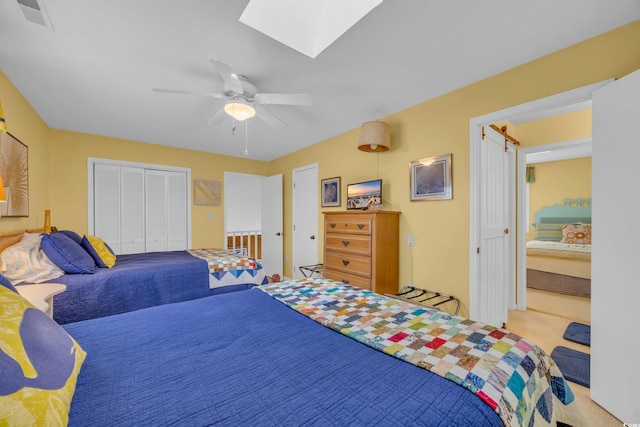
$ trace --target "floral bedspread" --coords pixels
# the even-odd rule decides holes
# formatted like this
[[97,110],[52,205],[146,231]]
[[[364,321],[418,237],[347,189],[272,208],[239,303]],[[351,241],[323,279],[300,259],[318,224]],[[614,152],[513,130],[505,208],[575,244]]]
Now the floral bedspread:
[[266,282],[266,274],[260,263],[253,258],[245,257],[230,251],[219,249],[206,248],[204,249],[190,249],[187,252],[196,257],[207,261],[209,270],[209,281],[210,289],[239,284],[249,284],[260,285]]
[[508,331],[425,307],[383,296],[376,293],[325,279],[310,278],[264,285],[258,288],[299,312],[326,326],[378,350],[432,372],[456,383],[474,393],[497,412],[506,426],[559,425],[581,426],[585,423],[569,386],[555,363],[541,348],[529,341]]

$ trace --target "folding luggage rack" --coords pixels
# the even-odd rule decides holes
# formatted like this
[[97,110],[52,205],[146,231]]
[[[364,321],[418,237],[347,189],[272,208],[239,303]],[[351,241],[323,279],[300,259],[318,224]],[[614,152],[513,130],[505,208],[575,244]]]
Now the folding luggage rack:
[[438,306],[446,303],[452,301],[456,302],[456,307],[453,314],[458,315],[460,307],[460,300],[456,297],[449,295],[424,289],[414,287],[414,286],[409,285],[402,288],[400,293],[396,294],[384,294],[387,296],[397,299],[433,308],[437,308]]

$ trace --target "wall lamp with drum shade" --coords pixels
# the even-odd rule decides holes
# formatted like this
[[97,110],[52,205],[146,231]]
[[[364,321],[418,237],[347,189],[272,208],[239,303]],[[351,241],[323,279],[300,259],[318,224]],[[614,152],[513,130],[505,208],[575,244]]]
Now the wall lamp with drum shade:
[[369,121],[362,124],[358,148],[359,150],[367,152],[382,152],[390,150],[390,124],[380,121]]

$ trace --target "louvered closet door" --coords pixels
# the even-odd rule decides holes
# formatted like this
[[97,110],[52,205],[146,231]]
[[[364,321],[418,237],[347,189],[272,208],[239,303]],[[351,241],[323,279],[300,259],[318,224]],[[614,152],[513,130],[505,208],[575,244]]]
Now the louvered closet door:
[[94,195],[94,229],[93,233],[104,240],[112,249],[116,254],[120,254],[122,250],[120,231],[121,227],[120,220],[121,200],[120,196],[121,176],[120,166],[94,164],[94,171],[93,189]]
[[171,251],[187,249],[187,184],[186,174],[181,172],[167,172],[167,237],[168,235],[167,250]]
[[167,173],[163,171],[151,170],[145,170],[146,194],[146,198],[145,202],[146,208],[146,252],[166,251],[168,246],[167,227],[168,220],[167,209],[167,199],[168,195],[167,184]]
[[121,202],[122,208],[120,213],[121,217],[121,228],[122,254],[137,253],[145,252],[145,204],[144,206],[145,194],[144,169],[128,167],[121,167]]

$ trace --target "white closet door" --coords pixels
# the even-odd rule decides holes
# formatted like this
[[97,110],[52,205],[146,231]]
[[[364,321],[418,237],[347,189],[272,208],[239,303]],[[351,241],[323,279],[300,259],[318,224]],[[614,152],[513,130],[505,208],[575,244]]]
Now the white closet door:
[[103,239],[112,249],[117,254],[122,253],[120,230],[120,212],[121,208],[120,189],[121,182],[120,167],[111,165],[95,164],[94,169],[93,192],[94,196],[93,200],[94,204],[94,235]]
[[167,251],[167,194],[167,172],[154,170],[145,170],[146,192],[146,198],[145,202],[146,208],[146,252]]
[[187,231],[187,183],[186,174],[181,172],[167,172],[167,232],[168,240],[166,249],[170,251],[187,249],[188,238]]
[[128,167],[121,167],[121,203],[122,207],[121,212],[121,239],[122,245],[120,253],[124,254],[145,252],[145,230],[144,219],[145,205],[144,207],[145,194],[144,169]]

